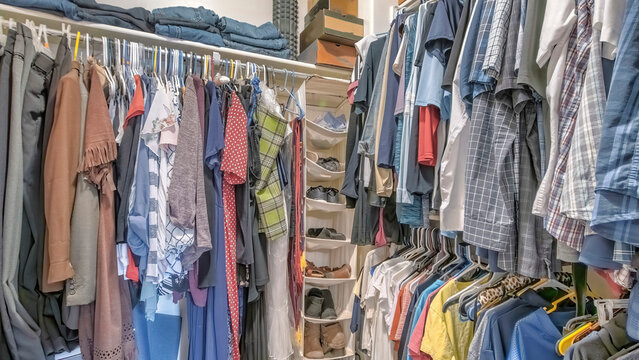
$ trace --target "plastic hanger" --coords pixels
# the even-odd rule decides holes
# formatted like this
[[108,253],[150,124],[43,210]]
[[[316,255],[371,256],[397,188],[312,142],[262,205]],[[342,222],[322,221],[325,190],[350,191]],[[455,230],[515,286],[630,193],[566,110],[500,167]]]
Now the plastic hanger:
[[81,35],[79,31],[78,31],[76,35],[76,38],[74,52],[74,60],[77,60],[77,56],[78,52],[79,43]]
[[88,59],[91,55],[90,50],[90,43],[91,39],[89,34],[87,32],[85,35],[85,61],[88,61]]
[[[442,312],[446,312],[450,307],[455,304],[460,303],[462,298],[465,298],[465,295],[472,293],[488,281],[491,275],[490,273],[486,272],[478,277],[475,281],[459,292],[453,295],[449,298],[447,300],[444,304],[442,308]],[[461,273],[457,278],[461,278]]]
[[103,35],[101,39],[102,41],[102,45],[103,63],[107,80],[109,84],[109,92],[110,96],[114,96],[117,91],[117,87],[114,79],[111,73],[110,66],[108,66],[109,58],[108,39]]
[[597,311],[598,325],[602,326],[611,320],[614,316],[616,310],[623,309],[627,309],[629,306],[629,299],[598,299],[594,301]]
[[228,76],[228,61],[226,60],[224,60],[224,64],[225,74],[220,76],[219,77],[219,81],[222,85],[227,84],[230,82],[230,78]]
[[559,304],[564,301],[566,300],[570,300],[574,302],[576,301],[576,292],[573,290],[556,300],[552,302],[551,306],[543,308],[549,314],[557,310]]
[[576,329],[560,339],[556,344],[555,349],[556,353],[560,355],[564,355],[567,349],[572,345],[573,345],[577,337],[585,332],[590,330],[593,324],[597,324],[592,322],[586,322]]

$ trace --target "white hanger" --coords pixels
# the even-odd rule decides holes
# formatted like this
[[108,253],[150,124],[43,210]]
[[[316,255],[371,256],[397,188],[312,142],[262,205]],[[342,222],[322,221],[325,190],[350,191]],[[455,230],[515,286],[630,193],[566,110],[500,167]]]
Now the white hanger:
[[89,34],[87,32],[85,35],[85,51],[86,49],[85,57],[85,61],[87,61],[90,55],[90,43],[91,39]]
[[[230,79],[226,74],[224,75],[219,76],[219,82],[222,84],[228,84],[230,81]],[[225,62],[225,69],[228,69],[228,60],[224,60]]]
[[629,306],[629,299],[595,299],[595,305],[597,309],[597,314],[599,325],[602,326],[611,320],[614,316],[614,309],[627,309]]

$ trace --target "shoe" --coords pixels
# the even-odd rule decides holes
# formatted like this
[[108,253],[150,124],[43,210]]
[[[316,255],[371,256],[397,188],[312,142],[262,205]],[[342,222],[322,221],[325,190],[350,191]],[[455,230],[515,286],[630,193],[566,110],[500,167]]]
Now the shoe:
[[[320,278],[324,278],[325,276],[326,269],[321,269],[316,267],[313,262],[309,261],[307,261],[307,265],[305,269],[305,276],[307,277]],[[332,271],[330,268],[328,271]]]
[[337,319],[337,316],[333,299],[330,290],[326,289],[322,289],[320,292],[322,297],[321,312],[321,316],[320,314],[321,319],[327,319],[332,320]]
[[326,196],[326,201],[330,203],[335,203],[335,204],[339,203],[338,190],[334,188],[325,188]]
[[311,238],[318,238],[334,240],[346,240],[345,235],[336,231],[335,229],[331,228],[310,228],[307,232],[307,236]]
[[338,268],[334,268],[332,271],[324,273],[324,277],[329,278],[350,278],[351,274],[351,268],[349,264],[345,264]]
[[336,158],[332,157],[329,157],[325,158],[320,158],[315,162],[319,165],[325,169],[332,172],[337,172],[341,171],[341,166],[339,162]]
[[320,359],[324,357],[324,350],[320,342],[321,330],[321,325],[309,322],[305,322],[304,329],[304,354],[305,358]]
[[322,186],[318,186],[314,187],[310,187],[306,192],[306,194],[307,198],[311,199],[318,200],[328,201],[326,189]]
[[321,318],[322,313],[323,315],[325,297],[321,290],[316,288],[310,289],[305,298],[305,312],[306,316],[317,318]]
[[[337,322],[336,323],[326,324],[321,324],[321,332],[322,346],[325,348],[340,349],[344,349],[346,345],[346,337],[343,331],[342,325]],[[322,352],[322,356],[325,354]]]
[[307,150],[306,155],[307,158],[313,162],[317,163],[319,161],[319,157],[318,153],[317,153]]

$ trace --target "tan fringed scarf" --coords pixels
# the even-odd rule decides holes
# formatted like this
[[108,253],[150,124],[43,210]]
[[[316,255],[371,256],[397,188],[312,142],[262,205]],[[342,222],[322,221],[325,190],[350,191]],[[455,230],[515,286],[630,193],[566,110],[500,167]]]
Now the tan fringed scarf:
[[93,65],[91,69],[91,81],[87,108],[84,144],[84,156],[81,170],[89,180],[100,189],[97,261],[96,298],[94,304],[82,308],[80,315],[80,342],[83,359],[109,360],[124,359],[137,359],[130,307],[124,305],[121,297],[128,296],[126,293],[122,294],[118,279],[115,236],[114,195],[115,187],[113,179],[113,162],[117,156],[117,148],[105,98],[99,76],[99,66]]

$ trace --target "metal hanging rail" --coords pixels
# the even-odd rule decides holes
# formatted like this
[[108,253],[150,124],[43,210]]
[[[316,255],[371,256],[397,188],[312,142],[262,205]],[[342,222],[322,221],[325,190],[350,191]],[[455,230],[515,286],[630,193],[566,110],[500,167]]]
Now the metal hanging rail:
[[192,52],[198,55],[212,55],[216,58],[215,53],[219,54],[219,58],[223,61],[241,61],[241,66],[245,67],[247,62],[260,66],[264,65],[273,69],[275,73],[292,76],[292,71],[295,70],[295,76],[299,78],[307,78],[315,75],[344,80],[350,79],[351,70],[316,65],[258,54],[227,48],[213,46],[190,41],[170,38],[146,32],[102,24],[76,21],[59,16],[39,11],[0,4],[0,14],[5,20],[12,19],[17,22],[33,21],[37,24],[46,24],[48,34],[60,36],[63,32],[56,29],[62,29],[63,24],[72,25],[71,35],[73,39],[78,31],[82,34],[89,33],[91,37],[98,40],[103,36],[113,39],[119,39],[143,44],[152,49],[155,45],[171,49],[181,50],[185,52]]

